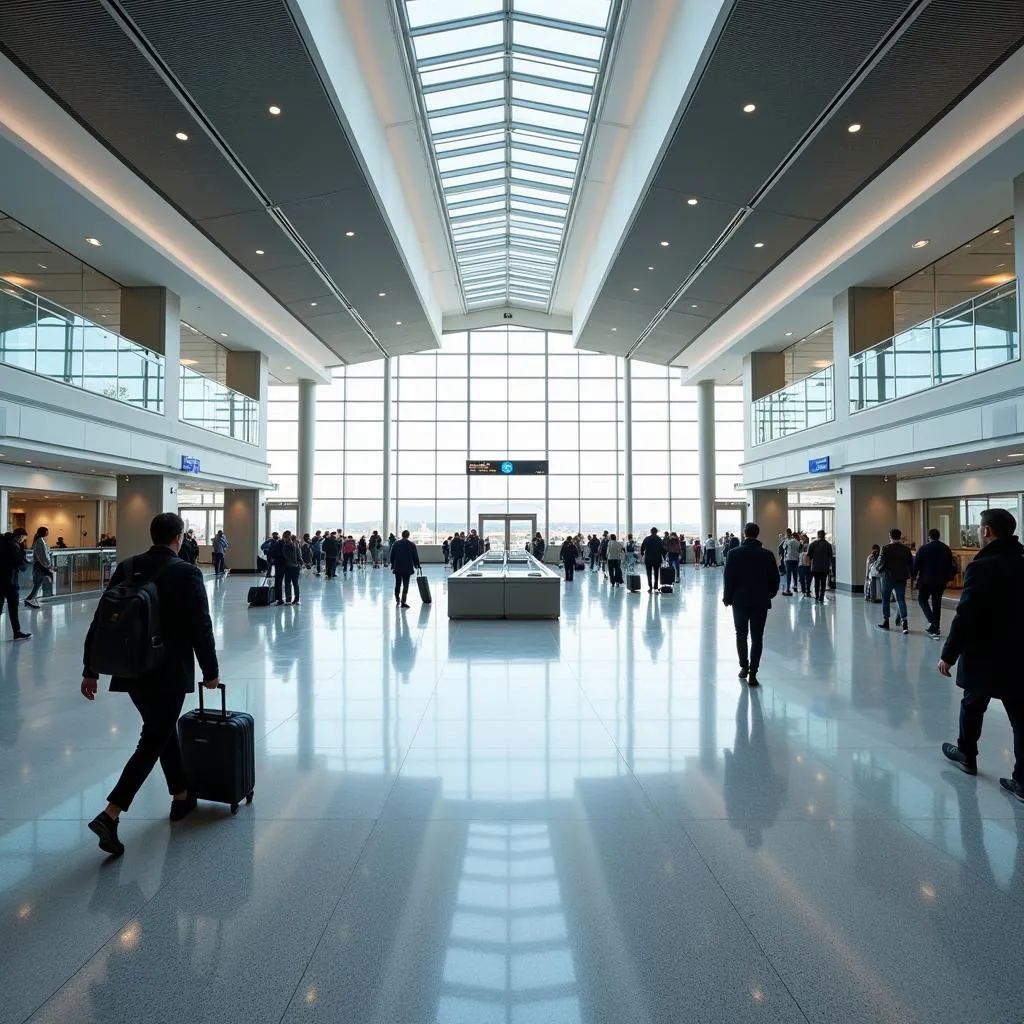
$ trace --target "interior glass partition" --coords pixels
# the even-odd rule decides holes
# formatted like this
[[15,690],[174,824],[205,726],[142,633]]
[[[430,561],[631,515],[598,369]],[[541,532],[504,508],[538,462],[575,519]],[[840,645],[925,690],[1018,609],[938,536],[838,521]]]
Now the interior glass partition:
[[758,445],[773,441],[827,422],[833,421],[835,417],[834,396],[834,366],[828,366],[792,384],[759,399],[752,403],[752,445]]
[[186,366],[180,365],[180,417],[183,422],[250,444],[257,445],[259,438],[259,405],[257,401],[218,382],[202,375]]

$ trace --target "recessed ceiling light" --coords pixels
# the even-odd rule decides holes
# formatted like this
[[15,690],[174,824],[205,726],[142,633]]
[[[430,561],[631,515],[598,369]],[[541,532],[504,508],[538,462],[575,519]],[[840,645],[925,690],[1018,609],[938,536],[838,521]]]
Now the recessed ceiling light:
[[761,241],[759,241],[754,243],[754,247],[759,249],[764,247],[765,243]]
[[48,269],[47,266],[37,262],[37,266],[41,269]]
[[756,109],[756,105],[752,103],[747,103],[743,108],[744,113],[753,113]]
[[265,251],[261,249],[256,249],[255,251],[257,255],[264,255]]
[[997,458],[997,463],[1001,463],[1002,460]]
[[849,133],[854,134],[858,133],[862,127],[860,123],[854,123],[849,125],[847,129]]
[[669,241],[664,240],[660,242],[660,246],[663,247],[669,247],[670,243]]
[[640,291],[639,287],[633,287],[632,291],[635,293]]
[[992,230],[992,234],[996,235],[1000,234],[1000,230],[1001,229],[997,228]]
[[919,249],[927,246],[930,240],[925,239],[921,239],[914,242],[912,248]]
[[378,293],[378,297],[385,297],[387,293],[382,291]]
[[396,321],[396,326],[400,326],[402,325],[402,321]]
[[188,141],[189,137],[187,133],[180,131],[175,133],[175,138],[180,141]]
[[698,304],[694,303],[692,305],[691,303],[691,308],[695,309],[698,308]]
[[225,338],[228,337],[228,333],[224,332],[220,332],[220,336]]
[[933,465],[927,465],[922,467],[923,470],[934,470],[936,467]]
[[785,337],[791,337],[793,336],[793,332],[791,331],[787,332],[785,332]]
[[350,230],[345,232],[345,236],[350,238],[355,236],[355,232]]
[[315,301],[311,301],[310,304],[311,307],[315,307],[319,304]]
[[289,365],[287,365],[283,368],[286,370],[290,370],[293,368]]
[[612,327],[611,330],[613,332],[617,332],[617,328],[616,327]]
[[692,197],[687,200],[687,205],[694,206],[698,205],[698,198]]
[[1008,458],[1019,458],[1024,457],[1024,453],[1008,453]]
[[1012,242],[1008,241],[1004,242],[1005,247],[1006,246],[1012,246],[1013,244]]
[[85,238],[85,241],[89,244],[98,247],[102,246],[103,243],[98,239],[94,237],[90,236]]
[[966,466],[970,466],[973,464],[969,462],[966,462],[965,464]]
[[653,271],[654,269],[654,267],[653,266],[649,266],[647,267],[648,271]]
[[270,105],[268,108],[268,112],[273,116],[277,116],[281,114],[281,108],[276,105]]
[[25,463],[28,464],[32,464],[32,460],[25,460]]

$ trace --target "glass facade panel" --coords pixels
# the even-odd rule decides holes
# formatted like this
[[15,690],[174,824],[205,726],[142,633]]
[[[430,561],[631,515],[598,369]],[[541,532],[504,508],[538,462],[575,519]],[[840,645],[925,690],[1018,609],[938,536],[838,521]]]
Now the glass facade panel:
[[[455,530],[475,526],[479,513],[533,512],[546,536],[606,529],[626,531],[625,480],[625,367],[623,359],[573,350],[570,336],[503,329],[445,336],[438,354],[402,356],[392,360],[391,507],[389,529],[409,529],[420,543],[437,543]],[[384,361],[336,369],[332,384],[319,388],[316,473],[314,484],[314,528],[341,527],[356,534],[383,526],[383,401],[366,401],[368,392],[383,395]],[[633,363],[634,395],[645,395],[633,405],[633,511],[637,532],[655,524],[693,534],[698,528],[696,390],[681,386],[673,370],[662,365]],[[269,406],[268,444],[272,478],[280,486],[274,500],[294,500],[296,492],[297,396],[294,386],[273,386]],[[721,387],[716,391],[717,499],[735,501],[742,447],[742,393],[739,387]],[[466,477],[465,460],[508,458],[549,460],[549,477]],[[460,384],[468,391],[468,401],[446,401],[450,386]],[[561,377],[544,379],[542,367],[556,361]],[[495,377],[496,361],[522,376]],[[463,379],[446,380],[445,373],[464,374]]]

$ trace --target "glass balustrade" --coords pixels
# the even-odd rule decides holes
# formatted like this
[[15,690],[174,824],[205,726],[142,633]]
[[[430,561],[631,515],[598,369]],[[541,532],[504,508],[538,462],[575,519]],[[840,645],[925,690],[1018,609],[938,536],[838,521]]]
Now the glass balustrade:
[[830,365],[780,390],[756,400],[753,404],[752,429],[752,442],[755,446],[782,438],[803,430],[834,420],[834,368]]
[[164,357],[76,314],[43,297],[0,278],[0,363],[10,365],[92,393],[150,411],[159,412],[163,409]]
[[259,443],[259,406],[256,400],[231,389],[183,365],[180,368],[180,418],[182,422],[254,445]]
[[[43,599],[98,592],[106,587],[117,565],[117,554],[114,548],[87,549],[83,548],[60,549],[50,548],[50,557],[54,572],[53,576],[44,580],[38,596]],[[28,563],[19,574],[20,595],[23,600],[31,589],[33,574],[31,553],[29,553]]]
[[1017,287],[1015,281],[990,289],[871,348],[850,357],[850,410],[855,413],[1018,359],[1020,351],[1017,306]]

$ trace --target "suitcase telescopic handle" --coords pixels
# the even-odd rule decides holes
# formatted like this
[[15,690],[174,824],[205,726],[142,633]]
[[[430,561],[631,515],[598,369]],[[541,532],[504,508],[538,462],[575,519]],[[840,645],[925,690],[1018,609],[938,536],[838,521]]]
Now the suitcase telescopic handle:
[[[217,688],[220,692],[222,708],[222,716],[227,719],[226,698],[226,693],[225,684],[219,683]],[[199,690],[199,710],[201,715],[205,715],[205,711],[203,693],[205,685],[201,684]]]

